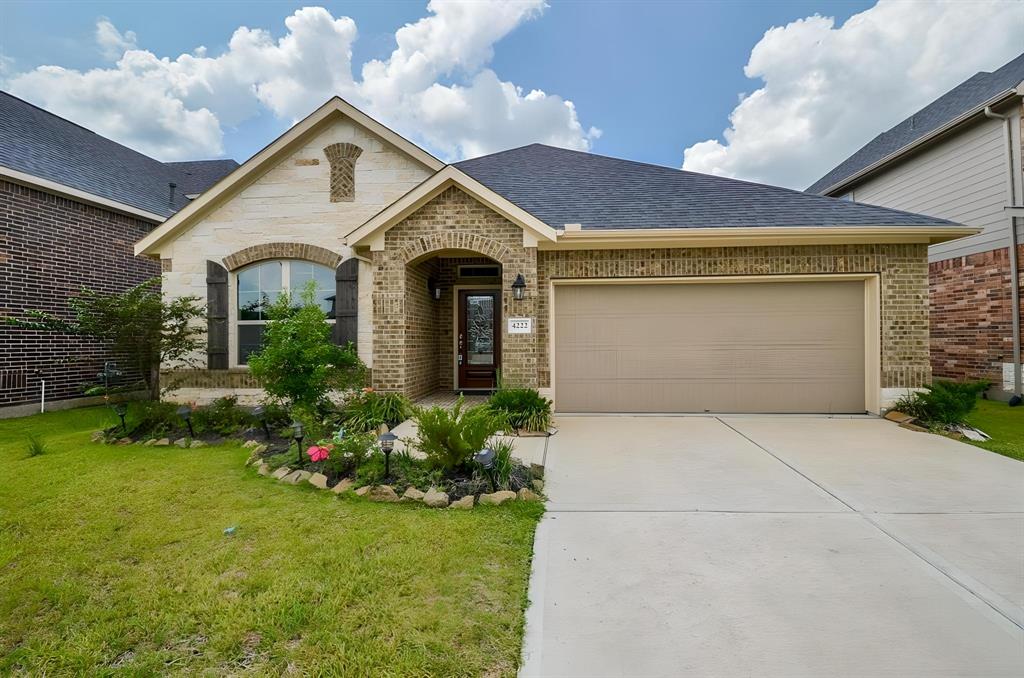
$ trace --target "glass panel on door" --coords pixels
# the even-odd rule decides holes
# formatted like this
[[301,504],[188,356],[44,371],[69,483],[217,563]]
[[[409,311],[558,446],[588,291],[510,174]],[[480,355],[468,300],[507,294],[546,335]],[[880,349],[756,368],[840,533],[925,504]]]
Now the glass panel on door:
[[467,295],[466,300],[467,363],[471,365],[494,365],[494,295]]

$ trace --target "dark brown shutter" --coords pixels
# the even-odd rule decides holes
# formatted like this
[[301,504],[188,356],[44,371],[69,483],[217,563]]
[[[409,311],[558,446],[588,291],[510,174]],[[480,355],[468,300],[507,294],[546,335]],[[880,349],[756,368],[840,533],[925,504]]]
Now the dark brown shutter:
[[339,265],[336,270],[336,283],[335,312],[336,322],[334,330],[334,339],[336,344],[343,345],[351,342],[354,346],[357,342],[358,290],[358,259],[350,258]]
[[228,293],[228,271],[221,264],[208,259],[207,265],[208,347],[208,369],[227,369],[229,364],[228,357],[228,332],[229,328],[228,315],[229,302]]

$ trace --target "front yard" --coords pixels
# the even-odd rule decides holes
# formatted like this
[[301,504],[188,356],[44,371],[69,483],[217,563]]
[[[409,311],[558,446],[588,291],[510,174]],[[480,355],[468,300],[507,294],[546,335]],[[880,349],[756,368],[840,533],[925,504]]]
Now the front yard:
[[[277,674],[285,672],[385,676],[430,675],[514,675],[518,663],[534,530],[543,508],[536,502],[518,502],[468,511],[432,510],[419,505],[371,503],[268,481],[243,465],[249,451],[233,444],[192,449],[105,445],[88,441],[92,431],[117,421],[106,409],[89,409],[0,422],[0,673],[240,673]],[[28,456],[26,436],[39,434],[50,449],[40,456]]]
[[1024,462],[1024,407],[1011,408],[1004,402],[988,400],[979,400],[976,409],[967,416],[967,423],[987,433],[993,439],[985,442],[971,442],[977,446]]

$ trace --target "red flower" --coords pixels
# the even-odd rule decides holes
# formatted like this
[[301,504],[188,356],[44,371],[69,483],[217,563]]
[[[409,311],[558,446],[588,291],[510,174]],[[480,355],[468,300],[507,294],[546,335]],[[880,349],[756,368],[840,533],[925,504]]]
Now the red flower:
[[326,447],[315,445],[308,448],[306,452],[312,462],[318,462],[326,460],[329,455],[329,449]]

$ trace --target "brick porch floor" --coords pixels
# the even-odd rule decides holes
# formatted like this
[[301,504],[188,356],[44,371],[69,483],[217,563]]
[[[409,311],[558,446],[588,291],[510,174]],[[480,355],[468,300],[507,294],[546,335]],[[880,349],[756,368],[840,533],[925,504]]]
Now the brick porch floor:
[[[440,390],[434,392],[415,401],[416,405],[422,407],[433,407],[438,406],[449,408],[454,406],[458,398],[459,394],[456,392],[448,390]],[[466,407],[473,406],[485,403],[488,399],[488,395],[472,394],[466,394],[464,397]]]

